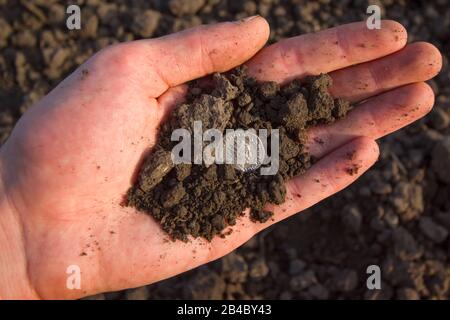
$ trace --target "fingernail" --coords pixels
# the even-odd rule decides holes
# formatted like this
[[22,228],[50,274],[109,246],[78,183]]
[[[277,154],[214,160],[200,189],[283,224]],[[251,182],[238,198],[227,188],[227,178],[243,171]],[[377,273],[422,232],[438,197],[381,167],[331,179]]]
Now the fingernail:
[[238,20],[237,23],[246,23],[258,17],[260,17],[260,15],[256,15],[248,17]]

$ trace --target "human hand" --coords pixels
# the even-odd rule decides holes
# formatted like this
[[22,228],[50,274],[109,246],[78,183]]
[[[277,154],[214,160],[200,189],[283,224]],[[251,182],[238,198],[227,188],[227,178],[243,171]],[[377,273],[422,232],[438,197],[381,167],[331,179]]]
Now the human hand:
[[[268,38],[269,28],[264,18],[257,17],[250,20],[204,26],[161,38],[120,44],[101,51],[80,67],[24,115],[0,152],[0,298],[76,298],[97,293],[144,285],[172,276],[225,255],[268,226],[308,207],[346,187],[370,167],[378,157],[377,139],[422,117],[431,109],[434,101],[433,91],[423,82],[433,77],[441,69],[441,57],[436,48],[426,42],[406,45],[406,32],[402,26],[392,21],[383,21],[381,30],[368,30],[364,23],[357,23],[285,40],[261,50]],[[289,181],[285,203],[274,208],[274,221],[256,224],[243,217],[233,228],[234,232],[224,239],[218,238],[209,243],[202,239],[194,239],[188,243],[167,241],[167,237],[150,215],[136,213],[135,209],[121,206],[124,195],[133,182],[142,158],[156,140],[158,126],[174,105],[182,99],[186,89],[185,82],[215,72],[226,71],[248,60],[249,73],[257,79],[284,82],[311,74],[329,72],[334,81],[331,94],[357,102],[365,100],[344,119],[330,125],[313,128],[309,133],[309,150],[319,161],[304,175]],[[69,290],[66,286],[68,265],[78,265],[81,270],[81,290]],[[346,169],[355,162],[360,168],[351,176]]]

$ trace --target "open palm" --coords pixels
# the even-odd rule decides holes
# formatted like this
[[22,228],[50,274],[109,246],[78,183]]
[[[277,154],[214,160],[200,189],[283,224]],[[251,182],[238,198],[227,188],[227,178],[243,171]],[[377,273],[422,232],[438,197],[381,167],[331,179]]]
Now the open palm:
[[[381,30],[368,30],[364,23],[357,23],[285,40],[260,50],[268,40],[269,28],[264,18],[258,17],[244,21],[204,26],[158,39],[136,41],[107,48],[91,58],[25,114],[0,152],[0,167],[3,183],[3,210],[0,214],[0,241],[6,243],[3,256],[11,259],[7,263],[0,261],[0,279],[9,283],[0,293],[2,297],[76,298],[96,293],[144,285],[172,276],[222,256],[239,246],[262,229],[310,206],[344,188],[371,166],[378,158],[378,149],[374,140],[414,121],[426,114],[432,108],[434,96],[429,86],[422,82],[433,77],[441,68],[441,56],[433,46],[426,43],[406,44],[406,32],[402,26],[392,21],[383,21]],[[194,239],[188,243],[171,241],[151,217],[121,205],[125,194],[133,182],[142,159],[154,144],[160,123],[185,93],[185,82],[211,73],[228,70],[247,61],[251,75],[261,80],[284,81],[329,71],[334,81],[331,94],[356,102],[363,101],[348,117],[330,126],[313,128],[309,134],[309,148],[311,153],[320,160],[304,175],[289,182],[286,204],[275,208],[275,221],[256,225],[243,217],[233,228],[233,233],[224,239],[218,238],[209,243],[202,239]],[[66,287],[67,267],[76,264],[81,268],[81,290],[70,290]],[[359,169],[350,172],[349,167]]]

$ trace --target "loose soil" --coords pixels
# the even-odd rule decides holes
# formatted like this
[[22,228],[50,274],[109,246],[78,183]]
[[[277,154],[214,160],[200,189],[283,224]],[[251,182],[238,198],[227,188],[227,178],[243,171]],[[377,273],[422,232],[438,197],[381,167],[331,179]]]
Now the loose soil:
[[[332,83],[331,77],[325,74],[308,77],[302,82],[295,80],[281,88],[276,82],[259,82],[247,76],[245,67],[239,67],[226,74],[214,74],[211,86],[200,86],[199,82],[191,83],[187,101],[176,108],[169,119],[162,127],[158,142],[154,150],[145,160],[135,186],[128,192],[128,205],[133,206],[152,215],[172,238],[186,241],[189,235],[210,240],[216,235],[224,235],[224,229],[235,224],[238,217],[244,215],[245,208],[251,208],[250,217],[252,221],[263,223],[272,217],[273,213],[264,209],[267,203],[280,204],[284,202],[286,193],[285,184],[287,180],[303,173],[310,167],[312,160],[305,147],[306,130],[313,125],[330,123],[345,116],[351,107],[346,100],[332,98],[327,89]],[[171,151],[178,142],[171,141],[171,134],[175,129],[183,128],[193,132],[193,121],[202,121],[204,129],[216,128],[222,133],[227,129],[266,129],[270,136],[271,129],[279,129],[279,171],[272,175],[261,175],[260,170],[246,171],[239,170],[231,164],[172,164]]]

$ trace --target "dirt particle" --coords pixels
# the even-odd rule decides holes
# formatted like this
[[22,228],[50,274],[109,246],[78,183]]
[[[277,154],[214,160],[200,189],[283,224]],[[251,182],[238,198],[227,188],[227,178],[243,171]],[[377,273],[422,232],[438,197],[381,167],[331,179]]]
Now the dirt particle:
[[81,72],[81,80],[85,80],[89,75],[89,70],[87,69],[82,69]]
[[348,160],[353,160],[355,159],[356,151],[354,150],[352,151],[350,151],[346,153],[346,156]]
[[361,166],[356,164],[352,164],[352,165],[348,167],[345,169],[346,173],[352,176],[358,174],[359,170],[361,167]]
[[263,223],[267,221],[273,216],[273,212],[265,210],[252,210],[250,216],[251,220],[254,222],[259,222]]
[[316,136],[313,140],[317,143],[321,145],[325,144],[324,143],[324,142],[321,138],[317,137]]

